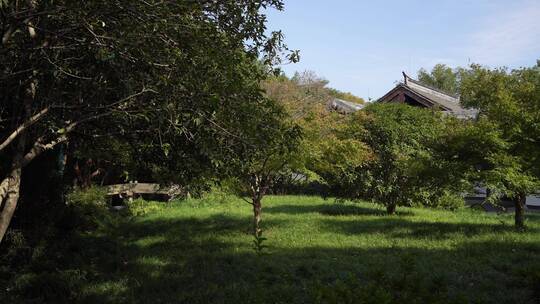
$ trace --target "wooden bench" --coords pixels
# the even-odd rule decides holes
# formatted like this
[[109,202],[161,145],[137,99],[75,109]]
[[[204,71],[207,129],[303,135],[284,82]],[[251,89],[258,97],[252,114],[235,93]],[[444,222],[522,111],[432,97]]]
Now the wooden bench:
[[126,198],[131,200],[135,197],[143,195],[147,195],[164,197],[168,201],[182,194],[182,188],[178,185],[167,186],[163,186],[159,184],[151,183],[138,183],[136,182],[132,183],[107,185],[107,196],[112,197],[117,196],[121,198]]

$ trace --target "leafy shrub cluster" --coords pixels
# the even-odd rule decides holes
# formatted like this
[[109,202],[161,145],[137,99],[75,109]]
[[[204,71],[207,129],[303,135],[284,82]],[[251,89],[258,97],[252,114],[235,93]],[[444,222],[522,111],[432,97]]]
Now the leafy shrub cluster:
[[465,206],[465,200],[463,196],[455,193],[449,192],[445,192],[440,196],[438,197],[433,206],[436,207],[445,209],[454,210],[461,208]]
[[104,188],[94,186],[84,190],[76,189],[66,195],[66,204],[68,208],[68,213],[64,221],[71,222],[69,226],[79,229],[86,230],[96,229],[99,225],[110,219],[110,213],[108,209],[106,198],[106,191]]
[[157,202],[151,201],[146,201],[141,198],[139,198],[134,200],[126,202],[127,210],[128,214],[131,216],[141,216],[145,215],[149,213],[155,212],[163,209],[163,207],[164,203]]
[[[132,202],[126,202],[126,208],[120,212],[112,212],[107,204],[105,188],[93,187],[85,190],[76,189],[67,194],[65,204],[56,204],[55,216],[44,216],[43,220],[34,222],[37,226],[22,230],[11,229],[0,247],[0,284],[3,290],[0,294],[0,299],[8,303],[71,303],[79,301],[84,295],[83,289],[97,276],[123,266],[122,232],[127,226],[131,217],[142,215],[162,209],[163,203],[144,201],[138,198]],[[104,249],[108,255],[101,254]]]

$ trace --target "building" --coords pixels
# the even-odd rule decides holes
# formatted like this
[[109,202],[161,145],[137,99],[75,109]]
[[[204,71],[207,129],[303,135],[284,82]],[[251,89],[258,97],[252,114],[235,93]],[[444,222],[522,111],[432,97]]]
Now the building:
[[332,111],[335,111],[342,114],[349,114],[357,111],[362,109],[365,105],[347,101],[341,99],[335,98],[328,103],[328,109]]
[[447,114],[463,119],[475,118],[479,112],[475,109],[466,109],[461,106],[459,96],[455,96],[421,83],[411,78],[403,72],[404,80],[378,100],[378,102],[394,102],[405,103],[412,106],[437,109]]

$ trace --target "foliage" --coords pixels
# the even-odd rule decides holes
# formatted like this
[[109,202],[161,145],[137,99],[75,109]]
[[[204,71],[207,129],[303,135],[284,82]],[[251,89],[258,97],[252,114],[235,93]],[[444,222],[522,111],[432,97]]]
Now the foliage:
[[209,205],[217,203],[220,204],[226,204],[236,199],[235,195],[241,195],[245,194],[245,190],[243,186],[239,180],[235,178],[226,178],[213,185],[199,198],[199,201],[204,203],[205,205]]
[[479,109],[480,113],[478,127],[486,129],[484,133],[491,132],[492,136],[485,138],[482,142],[492,142],[483,151],[479,175],[483,183],[492,190],[494,199],[503,196],[510,197],[514,201],[516,210],[516,226],[523,228],[523,210],[526,196],[540,188],[540,155],[538,147],[540,140],[540,129],[538,123],[540,116],[540,62],[536,66],[510,71],[503,69],[490,69],[475,65],[471,67],[470,75],[462,84],[462,98],[465,105]]
[[[328,110],[328,102],[340,92],[334,89],[327,87],[328,81],[318,76],[313,71],[305,71],[301,73],[297,73],[290,79],[282,75],[278,77],[268,79],[263,85],[268,96],[283,105],[293,120],[302,128],[303,136],[298,148],[299,153],[297,159],[296,173],[305,178],[304,185],[310,185],[319,184],[318,188],[330,187],[335,189],[341,179],[346,178],[347,169],[357,166],[368,158],[369,154],[364,144],[359,141],[342,135],[349,122],[347,116]],[[295,182],[292,178],[283,182],[291,184]]]
[[163,210],[164,203],[161,202],[147,201],[141,198],[130,201],[126,201],[126,205],[128,212],[129,216],[141,216],[158,211]]
[[75,189],[66,196],[66,202],[68,206],[79,207],[79,206],[83,207],[88,206],[97,206],[99,207],[106,206],[106,193],[107,193],[105,188],[95,186],[88,189],[83,190],[79,189]]
[[445,191],[442,195],[440,195],[432,205],[432,206],[441,208],[445,209],[454,210],[461,208],[465,206],[465,201],[462,195],[461,194],[457,194],[449,191]]
[[263,254],[263,250],[269,246],[265,245],[264,244],[267,239],[268,238],[263,237],[263,233],[262,231],[258,231],[254,236],[253,243],[253,249],[259,256]]
[[351,123],[350,136],[364,142],[373,153],[373,158],[350,173],[352,177],[348,187],[343,190],[345,196],[368,198],[385,205],[389,213],[393,213],[397,205],[411,206],[415,204],[432,205],[447,191],[461,189],[460,184],[455,182],[456,177],[440,178],[441,173],[447,172],[448,168],[442,167],[432,148],[445,132],[445,127],[448,119],[433,111],[416,108],[400,104],[375,104],[367,107],[365,111],[369,115],[358,114]]
[[470,72],[466,69],[459,67],[454,69],[443,64],[436,64],[429,72],[423,68],[418,71],[418,80],[423,83],[427,85],[441,90],[447,93],[453,94],[457,94],[460,92],[460,88],[461,84]]
[[[44,152],[67,142],[87,160],[98,154],[92,152],[93,139],[114,137],[120,146],[129,147],[135,165],[122,163],[112,165],[121,169],[141,166],[134,179],[147,180],[160,178],[186,185],[214,175],[214,158],[221,157],[207,150],[230,142],[213,140],[229,132],[227,121],[238,112],[249,113],[251,109],[258,109],[261,96],[259,82],[274,70],[270,65],[286,58],[296,62],[299,53],[289,51],[283,43],[283,33],[266,31],[264,8],[284,8],[280,0],[207,1],[109,1],[95,0],[82,3],[70,1],[9,1],[0,8],[2,45],[0,68],[4,73],[0,83],[0,119],[1,199],[6,201],[0,221],[0,239],[13,215],[19,194],[20,169]],[[9,180],[12,190],[3,191]],[[106,162],[94,159],[95,163]]]
[[122,214],[112,213],[106,206],[104,196],[105,192],[102,188],[92,187],[85,191],[77,190],[70,192],[67,196],[65,205],[51,205],[49,210],[31,222],[32,226],[21,230],[10,229],[0,251],[0,260],[4,267],[0,268],[0,280],[5,288],[1,294],[0,298],[11,303],[45,302],[66,303],[77,301],[81,296],[81,291],[89,280],[99,274],[96,263],[103,265],[111,265],[111,261],[103,257],[95,258],[106,253],[109,259],[115,259],[119,257],[117,242],[119,237],[118,230],[120,226],[124,225],[127,218]]
[[72,214],[70,219],[67,219],[71,222],[70,226],[83,230],[92,230],[108,219],[109,213],[106,197],[106,189],[100,187],[94,186],[84,190],[76,188],[71,192],[67,194],[66,200],[66,204],[69,208],[69,214]]
[[[317,174],[330,188],[331,195],[347,196],[354,187],[357,180],[356,169],[370,161],[373,157],[372,149],[359,137],[351,136],[350,131],[350,127],[346,123],[356,123],[352,120],[344,121],[346,122],[335,124],[332,129],[332,124],[326,126],[326,134],[322,133],[317,137],[313,137],[310,144],[312,149],[309,161],[309,168]],[[356,117],[363,117],[364,113],[358,113]]]
[[363,98],[356,96],[353,94],[349,92],[343,92],[336,89],[330,88],[329,89],[330,95],[333,97],[347,101],[359,104],[363,104],[366,102]]
[[[249,194],[254,214],[254,234],[258,234],[261,218],[262,200],[276,180],[284,176],[289,176],[303,165],[302,156],[298,151],[298,145],[302,137],[302,132],[299,126],[289,120],[287,115],[282,106],[269,99],[265,98],[260,101],[258,108],[245,112],[246,118],[236,113],[235,117],[230,117],[228,129],[238,131],[239,136],[224,136],[221,140],[229,143],[229,150],[225,153],[213,150],[216,155],[225,155],[224,159],[218,164],[225,169],[226,177],[233,178],[240,182],[242,189],[238,194],[242,196]],[[215,148],[222,149],[223,146]]]

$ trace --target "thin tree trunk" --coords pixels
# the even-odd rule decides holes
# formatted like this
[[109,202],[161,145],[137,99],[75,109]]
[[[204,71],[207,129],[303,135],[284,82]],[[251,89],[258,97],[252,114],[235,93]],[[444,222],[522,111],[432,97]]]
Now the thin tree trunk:
[[260,223],[262,219],[262,207],[261,200],[259,197],[255,196],[253,199],[253,211],[254,215],[253,222],[253,227],[254,235],[257,235],[260,231]]
[[388,206],[387,204],[386,210],[387,208],[387,213],[388,215],[392,215],[395,214],[396,208],[396,204],[389,204]]
[[515,227],[518,229],[524,229],[525,227],[524,218],[526,199],[526,195],[522,193],[516,195],[513,199],[515,207]]

